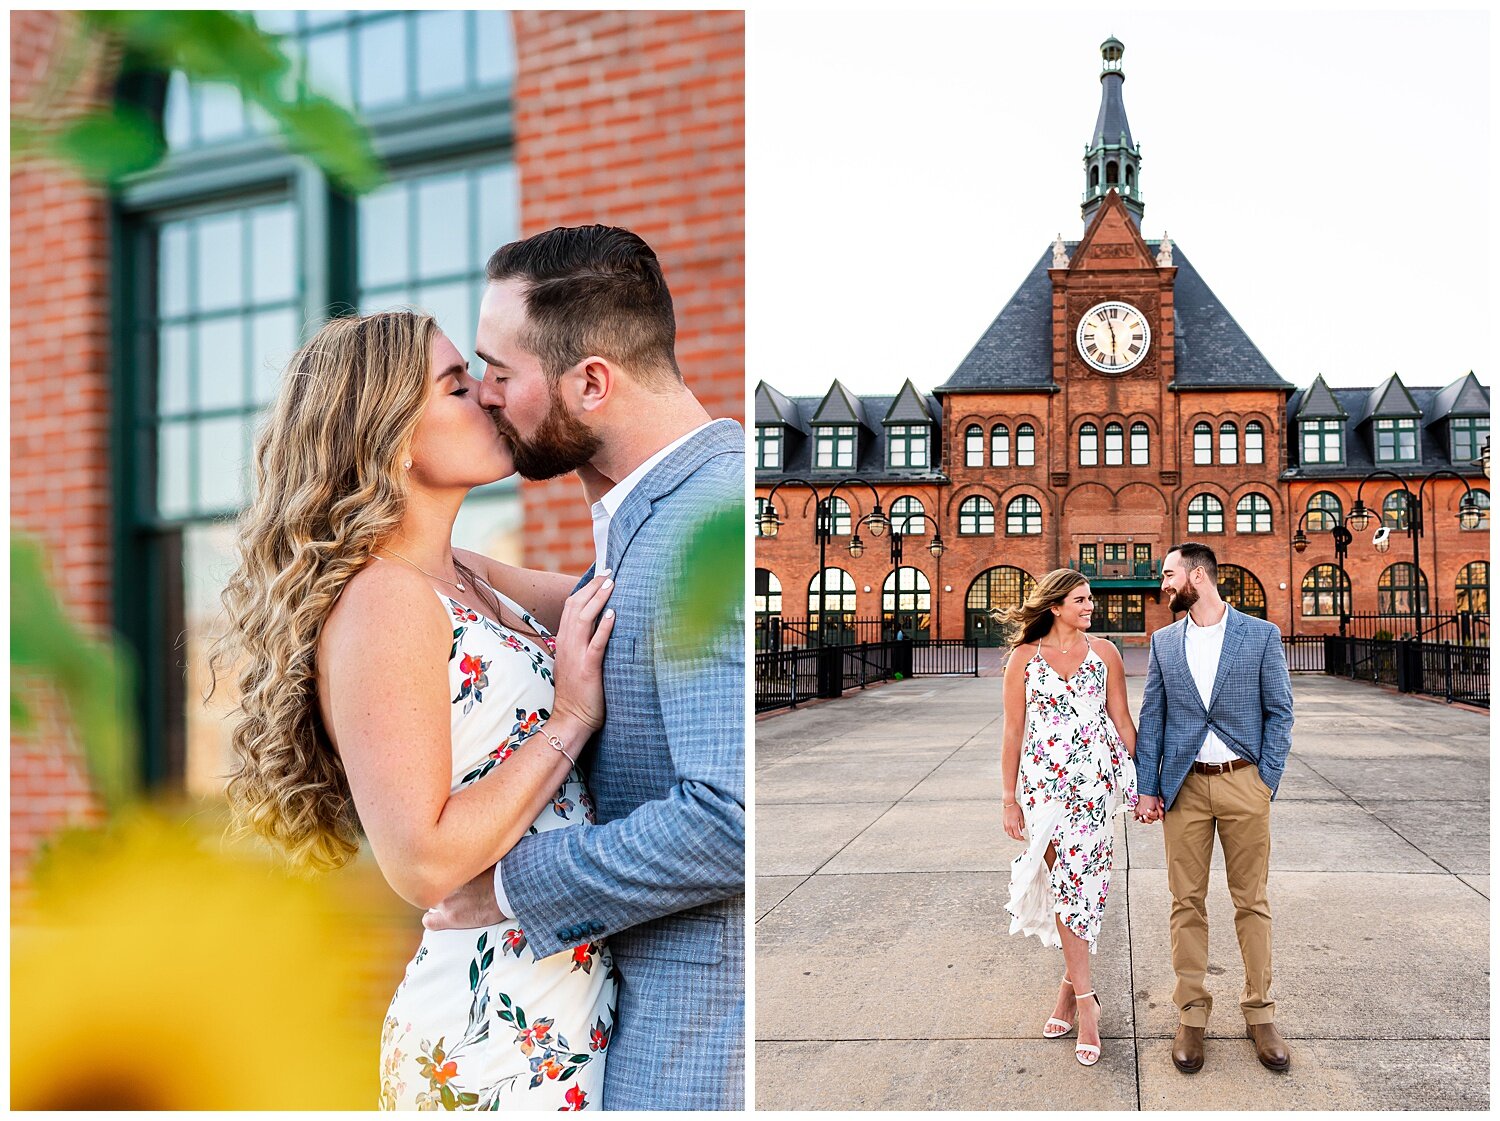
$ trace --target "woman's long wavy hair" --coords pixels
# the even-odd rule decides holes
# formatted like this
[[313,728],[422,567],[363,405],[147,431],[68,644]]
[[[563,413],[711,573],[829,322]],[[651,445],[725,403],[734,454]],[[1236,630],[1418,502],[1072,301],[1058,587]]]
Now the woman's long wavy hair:
[[270,418],[257,437],[254,454],[255,498],[239,524],[239,565],[222,595],[229,626],[211,656],[214,678],[233,668],[237,674],[239,719],[231,738],[237,761],[226,790],[238,832],[260,835],[303,869],[330,870],[348,862],[358,850],[359,828],[344,768],[320,720],[316,688],[316,652],[323,627],[343,587],[402,522],[408,504],[405,461],[428,395],[428,372],[437,327],[433,317],[407,310],[330,320],[298,351],[287,368]]
[[1077,587],[1088,583],[1087,578],[1076,570],[1065,568],[1051,571],[1035,584],[1023,604],[1009,609],[1002,614],[1001,621],[1011,627],[1009,646],[1016,647],[1037,642],[1051,631],[1054,621],[1052,608],[1061,606]]

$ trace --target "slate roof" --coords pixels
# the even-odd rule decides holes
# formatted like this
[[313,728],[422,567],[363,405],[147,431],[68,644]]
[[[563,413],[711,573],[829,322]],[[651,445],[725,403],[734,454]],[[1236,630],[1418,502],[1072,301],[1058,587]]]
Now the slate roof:
[[795,402],[762,380],[757,387],[755,395],[755,424],[787,424],[806,435],[808,429],[807,423]]
[[1325,382],[1320,373],[1306,391],[1298,391],[1300,402],[1294,415],[1305,419],[1324,418],[1346,418],[1347,414]]
[[[816,483],[819,478],[835,479],[854,474],[873,483],[894,482],[948,482],[935,465],[941,462],[941,407],[937,399],[928,395],[921,397],[934,427],[929,452],[930,467],[925,470],[887,470],[887,428],[881,425],[859,431],[857,463],[853,469],[821,470],[813,468],[814,441],[812,437],[788,440],[784,447],[783,467],[779,469],[757,470],[756,482],[772,484],[786,477],[804,477]],[[900,395],[865,395],[857,399],[865,415],[885,417]],[[826,397],[783,398],[805,421],[809,421]],[[757,406],[756,423],[781,423],[776,420],[763,418]]]
[[1376,416],[1388,418],[1407,418],[1421,415],[1421,410],[1400,379],[1398,374],[1394,373],[1365,395],[1360,408],[1351,414],[1351,418],[1356,425],[1362,424]]
[[1488,391],[1480,384],[1472,370],[1438,392],[1433,401],[1430,413],[1425,417],[1424,424],[1431,425],[1450,416],[1488,416],[1490,411]]
[[[1421,474],[1439,467],[1451,468],[1461,475],[1483,477],[1481,467],[1464,462],[1450,462],[1447,426],[1433,422],[1443,419],[1436,409],[1439,397],[1451,388],[1407,387],[1407,391],[1424,418],[1417,428],[1419,460],[1415,463],[1377,464],[1374,458],[1374,430],[1372,424],[1358,422],[1355,418],[1368,409],[1368,400],[1387,388],[1384,383],[1376,388],[1332,388],[1331,393],[1348,416],[1343,425],[1344,464],[1300,464],[1301,441],[1298,435],[1287,438],[1288,465],[1286,476],[1297,478],[1343,478],[1362,475],[1375,469],[1388,467],[1404,475]],[[1290,399],[1287,406],[1288,432],[1295,434],[1301,398],[1310,390],[1298,390]],[[1480,387],[1487,402],[1489,395]]]
[[812,423],[835,424],[846,425],[855,424],[868,428],[873,427],[869,422],[860,399],[836,379],[819,405],[813,409],[809,418]]
[[[1174,388],[1255,388],[1294,389],[1274,369],[1204,281],[1178,243],[1173,244],[1173,260],[1177,270],[1174,286],[1174,347],[1176,370]],[[935,392],[1055,390],[1051,374],[1052,286],[1047,274],[1052,259],[1049,245],[1017,290],[955,371]],[[1071,256],[1079,242],[1064,243]],[[1146,241],[1153,251],[1160,247],[1160,241]]]
[[[941,424],[940,408],[936,404],[935,400],[924,397],[916,388],[912,381],[908,379],[896,396],[889,410],[882,419],[882,425],[901,424]],[[939,408],[938,412],[934,413],[933,408]]]
[[1100,110],[1091,137],[1091,148],[1104,144],[1119,145],[1122,132],[1125,137],[1125,146],[1133,148],[1134,144],[1124,106],[1122,89],[1124,78],[1123,73],[1106,73],[1101,78],[1102,89]]

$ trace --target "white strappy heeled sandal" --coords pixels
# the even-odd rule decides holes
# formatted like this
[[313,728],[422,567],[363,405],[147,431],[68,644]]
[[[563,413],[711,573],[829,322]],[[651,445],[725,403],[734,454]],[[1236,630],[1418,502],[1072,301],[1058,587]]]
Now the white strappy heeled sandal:
[[[1075,1059],[1083,1066],[1090,1067],[1096,1064],[1100,1059],[1102,1051],[1100,1046],[1080,1043],[1075,1046]],[[1095,992],[1091,990],[1089,993],[1077,994],[1076,999],[1080,1002],[1086,998],[1092,997],[1102,1012],[1102,1007]]]
[[[1047,1039],[1056,1039],[1062,1037],[1072,1030],[1073,1024],[1054,1017],[1049,1017],[1044,1025],[1042,1036]],[[1062,982],[1071,988],[1072,984],[1070,979],[1066,975],[1062,978]]]

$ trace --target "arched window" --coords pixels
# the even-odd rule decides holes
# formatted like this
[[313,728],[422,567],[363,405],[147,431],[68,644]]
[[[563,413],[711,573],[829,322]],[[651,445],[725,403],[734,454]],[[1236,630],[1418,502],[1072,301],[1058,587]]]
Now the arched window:
[[1466,565],[1459,571],[1455,584],[1455,610],[1462,613],[1488,614],[1488,561],[1474,561]]
[[1127,190],[1127,195],[1134,184],[1133,167],[1127,164],[1125,171],[1125,183]]
[[1109,185],[1115,185],[1119,183],[1118,163],[1115,161],[1109,161],[1106,165],[1106,183]]
[[[1378,612],[1383,615],[1415,615],[1414,602],[1418,602],[1423,613],[1427,612],[1427,583],[1424,575],[1409,562],[1397,562],[1387,567],[1380,576],[1377,587]],[[1414,601],[1413,592],[1420,590],[1420,601]]]
[[1301,587],[1302,597],[1302,614],[1306,617],[1330,617],[1339,615],[1341,606],[1344,612],[1348,612],[1352,601],[1352,589],[1347,573],[1332,564],[1322,564],[1313,568],[1304,576]]
[[1490,521],[1488,512],[1489,504],[1489,496],[1487,491],[1474,487],[1470,487],[1481,511],[1479,524],[1472,528],[1480,530],[1488,530]]
[[991,466],[1003,467],[1010,465],[1010,433],[1008,427],[1003,424],[997,424],[991,430]]
[[1194,427],[1194,465],[1206,465],[1212,463],[1212,445],[1213,435],[1211,425],[1205,421],[1200,421]]
[[1236,532],[1246,534],[1267,534],[1272,532],[1272,507],[1268,498],[1258,492],[1244,495],[1238,502],[1236,508]]
[[1385,497],[1382,506],[1382,525],[1393,530],[1405,531],[1410,525],[1410,511],[1407,491],[1395,491]]
[[[814,617],[820,611],[853,613],[856,609],[856,586],[851,574],[841,568],[831,567],[812,578],[809,586],[808,609],[809,617]],[[821,598],[826,582],[826,602]]]
[[1221,563],[1218,567],[1218,589],[1222,598],[1244,613],[1262,619],[1267,619],[1266,597],[1263,586],[1253,573],[1243,567]]
[[1150,463],[1149,444],[1149,428],[1144,422],[1135,422],[1131,428],[1131,465],[1146,465]]
[[1039,501],[1034,497],[1023,495],[1012,500],[1006,507],[1006,534],[1011,535],[1037,535],[1041,534],[1042,510]]
[[756,649],[779,649],[781,641],[779,620],[782,614],[782,587],[780,581],[770,570],[758,567],[754,571],[754,599]]
[[1035,429],[1030,423],[1024,423],[1018,426],[1016,441],[1016,466],[1033,466],[1035,462]]
[[904,565],[888,575],[884,583],[882,593],[882,611],[883,633],[893,639],[898,629],[906,639],[926,639],[930,628],[931,592],[928,578],[918,569]]
[[1124,430],[1122,424],[1111,422],[1105,427],[1105,464],[1110,466],[1123,465],[1124,459]]
[[1249,421],[1245,427],[1245,464],[1262,464],[1264,460],[1264,427],[1259,421]]
[[909,496],[896,499],[890,509],[891,532],[895,534],[921,536],[927,533],[925,510],[922,504],[918,499]]
[[1222,502],[1213,494],[1199,494],[1190,501],[1188,507],[1188,533],[1193,534],[1224,533],[1224,516]]
[[1091,189],[1097,190],[1100,184],[1100,180],[1099,169],[1097,165],[1094,165],[1090,168],[1089,179]]
[[970,425],[965,432],[965,466],[970,467],[982,467],[984,463],[984,448],[983,429],[978,425]]
[[849,504],[842,498],[836,495],[830,497],[826,500],[831,514],[831,533],[835,536],[848,536],[852,534],[852,518]]
[[1092,423],[1084,423],[1079,430],[1079,466],[1096,466],[1098,462],[1098,427]]
[[1226,421],[1220,425],[1220,464],[1236,464],[1238,459],[1238,429],[1234,423]]
[[959,535],[993,535],[995,530],[994,506],[988,499],[981,496],[972,496],[961,502],[959,517]]
[[1008,628],[999,622],[997,616],[1010,608],[1019,606],[1035,585],[1034,579],[1023,570],[1010,566],[998,566],[980,573],[970,585],[965,599],[965,642],[975,646],[1000,646],[1003,642]]
[[1306,526],[1307,530],[1311,532],[1329,531],[1342,522],[1343,511],[1341,503],[1337,496],[1327,491],[1319,491],[1308,500]]

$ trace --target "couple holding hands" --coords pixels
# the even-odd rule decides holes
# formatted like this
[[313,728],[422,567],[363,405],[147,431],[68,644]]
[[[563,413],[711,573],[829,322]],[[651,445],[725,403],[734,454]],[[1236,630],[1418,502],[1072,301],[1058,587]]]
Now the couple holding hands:
[[1012,933],[1031,934],[1063,952],[1065,968],[1058,997],[1041,1034],[1059,1039],[1077,1025],[1076,1059],[1087,1067],[1099,1061],[1101,1005],[1089,974],[1111,881],[1115,814],[1130,805],[1138,823],[1162,822],[1171,904],[1171,950],[1179,1024],[1172,1061],[1184,1074],[1198,1071],[1204,1063],[1204,1034],[1213,1002],[1205,984],[1208,962],[1207,891],[1215,831],[1220,838],[1246,976],[1240,1004],[1259,1061],[1272,1071],[1288,1070],[1291,1056],[1274,1023],[1269,902],[1270,807],[1290,749],[1294,704],[1278,627],[1235,610],[1218,594],[1216,557],[1208,546],[1191,542],[1173,546],[1163,562],[1162,584],[1170,609],[1187,617],[1154,632],[1138,730],[1129,713],[1122,656],[1110,642],[1088,639],[1093,600],[1085,576],[1067,568],[1049,573],[1008,617],[1016,627],[1004,680],[1003,784],[1005,832],[1028,846],[1012,863],[1009,903]]

